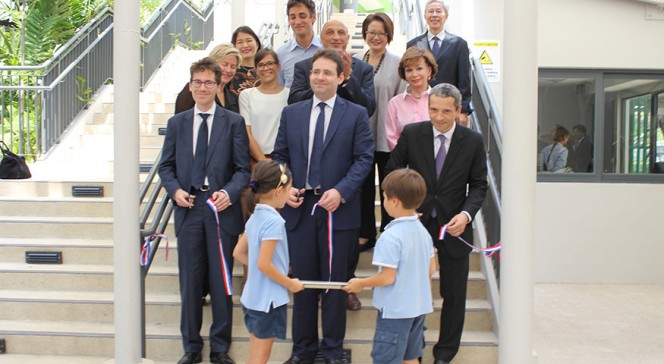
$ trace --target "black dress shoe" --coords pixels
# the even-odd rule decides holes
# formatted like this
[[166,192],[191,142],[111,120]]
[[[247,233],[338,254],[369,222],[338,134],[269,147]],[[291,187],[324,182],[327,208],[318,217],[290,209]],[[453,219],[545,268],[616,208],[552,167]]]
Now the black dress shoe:
[[188,352],[183,355],[183,357],[176,363],[179,364],[194,364],[201,363],[202,361],[202,357],[200,352]]
[[235,364],[235,362],[227,353],[223,352],[211,352],[210,355],[210,362],[213,364]]
[[288,360],[283,363],[284,364],[313,364],[315,360],[311,359],[306,359],[300,358],[297,356],[291,356]]
[[434,361],[434,364],[450,364],[450,362],[440,359],[438,359]]

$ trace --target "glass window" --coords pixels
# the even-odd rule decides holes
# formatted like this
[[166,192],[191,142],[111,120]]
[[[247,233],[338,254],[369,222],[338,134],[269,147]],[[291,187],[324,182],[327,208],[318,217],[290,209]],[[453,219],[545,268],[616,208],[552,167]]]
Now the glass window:
[[546,77],[540,76],[538,88],[538,171],[545,173],[592,173],[594,169],[593,157],[594,141],[594,126],[596,97],[595,86],[596,82],[594,77]]
[[639,174],[662,173],[659,164],[664,158],[664,142],[662,136],[661,122],[663,110],[658,106],[664,102],[661,97],[664,90],[664,79],[633,76],[629,77],[607,76],[604,81],[604,117],[605,121],[604,166],[603,171],[607,173],[624,174]]

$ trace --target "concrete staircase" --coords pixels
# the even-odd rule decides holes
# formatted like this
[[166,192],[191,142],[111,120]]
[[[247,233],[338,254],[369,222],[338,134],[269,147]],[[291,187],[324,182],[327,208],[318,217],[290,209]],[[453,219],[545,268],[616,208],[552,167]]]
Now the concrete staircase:
[[[99,96],[98,101],[90,110],[86,121],[79,122],[66,140],[44,160],[33,165],[33,179],[20,181],[0,180],[0,338],[5,340],[6,354],[0,354],[0,362],[8,364],[21,363],[102,363],[113,357],[113,265],[112,218],[113,188],[112,182],[113,112],[112,93],[108,91]],[[177,254],[174,234],[170,226],[165,233],[171,238],[168,262],[163,245],[155,259],[146,284],[147,357],[158,363],[174,363],[182,354],[179,327],[179,293],[177,279]],[[492,331],[492,309],[486,298],[486,282],[480,270],[478,255],[472,254],[466,320],[461,350],[454,363],[497,363],[497,339]],[[147,92],[141,95],[141,163],[150,164],[160,150],[163,136],[158,133],[172,114],[174,94]],[[345,347],[352,350],[353,363],[369,363],[376,312],[371,306],[371,290],[360,294],[363,310],[348,313]],[[238,297],[234,297],[234,339],[231,354],[240,364],[246,359],[248,351],[248,335],[244,326]],[[437,274],[432,282],[436,311],[427,318],[425,363],[432,362],[431,347],[437,338],[441,303]],[[62,252],[62,264],[26,264],[26,252]],[[290,341],[280,341],[274,345],[271,363],[281,363],[290,356]],[[103,188],[103,197],[73,197],[73,186],[98,186]],[[371,252],[362,253],[357,275],[363,277],[376,271],[371,265]],[[242,269],[236,265],[233,272],[235,284],[238,288]],[[210,322],[210,308],[205,306],[204,333]],[[136,259],[138,264],[138,242],[137,240]],[[169,72],[168,64],[162,72]],[[182,83],[173,87],[178,91]]]

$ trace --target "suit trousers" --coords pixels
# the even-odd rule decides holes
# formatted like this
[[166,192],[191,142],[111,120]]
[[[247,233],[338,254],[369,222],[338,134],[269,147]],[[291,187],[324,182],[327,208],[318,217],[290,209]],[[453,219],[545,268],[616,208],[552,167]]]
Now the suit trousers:
[[443,246],[443,242],[437,239],[441,226],[434,219],[430,219],[426,226],[431,235],[437,250],[440,280],[440,294],[443,299],[440,322],[439,338],[433,349],[433,353],[436,360],[451,361],[458,352],[462,335],[465,317],[468,274],[469,276],[469,258],[468,254],[458,257],[453,257],[448,254]]
[[[231,344],[232,330],[232,297],[226,295],[222,273],[218,243],[217,226],[214,215],[210,208],[205,202],[211,196],[210,192],[195,191],[194,207],[187,212],[178,236],[178,255],[179,277],[181,296],[181,329],[184,352],[200,352],[203,347],[203,340],[200,334],[202,323],[202,313],[203,303],[201,299],[203,293],[205,280],[209,282],[209,292],[211,296],[212,316],[212,323],[209,334],[210,338],[210,351],[215,352],[228,352]],[[223,251],[230,270],[233,265],[232,251],[237,242],[237,236],[230,235],[220,229]]]
[[[327,211],[321,208],[316,208],[315,214],[311,216],[311,210],[321,197],[308,192],[304,196],[303,204],[298,208],[303,209],[298,224],[288,234],[289,249],[293,276],[301,280],[330,281],[346,281],[349,260],[358,239],[358,229],[342,230],[333,230],[333,248],[332,273],[330,277],[328,263],[328,242]],[[343,344],[346,326],[346,293],[341,290],[323,290],[307,289],[294,294],[292,331],[293,341],[293,355],[306,359],[313,359],[318,350],[325,359],[340,359],[343,354]],[[322,329],[323,337],[319,346],[318,327],[318,314],[319,300],[322,311]]]

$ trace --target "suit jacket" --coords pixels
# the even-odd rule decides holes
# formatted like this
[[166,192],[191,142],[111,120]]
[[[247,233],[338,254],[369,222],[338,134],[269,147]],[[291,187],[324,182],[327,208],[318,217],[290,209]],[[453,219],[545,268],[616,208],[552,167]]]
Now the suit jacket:
[[[344,200],[334,214],[334,227],[338,229],[360,228],[360,202],[358,196],[360,188],[373,165],[374,142],[370,131],[366,109],[337,96],[326,135],[323,148],[321,178],[321,187],[323,191],[334,188],[338,190]],[[293,174],[293,187],[305,189],[308,167],[308,151],[310,120],[313,100],[310,99],[287,106],[283,110],[272,158],[281,163],[287,163]],[[286,221],[286,226],[289,230],[295,228],[302,214],[310,211],[302,212],[302,208],[294,209],[287,205],[281,211]]]
[[[441,83],[449,83],[455,85],[460,91],[462,95],[462,112],[470,114],[473,111],[470,105],[471,99],[471,92],[470,69],[469,51],[467,43],[464,39],[455,35],[446,32],[442,44],[440,54],[436,59],[438,66],[438,71],[434,78],[429,82],[430,86],[434,86]],[[427,49],[431,51],[428,39],[428,31],[424,34],[414,38],[407,43],[408,48],[415,46],[423,49]]]
[[[229,195],[232,205],[219,213],[221,227],[229,234],[237,235],[243,231],[244,225],[241,208],[240,198],[244,189],[248,184],[250,175],[248,141],[244,120],[240,115],[217,106],[215,110],[207,152],[207,174],[209,185],[211,191],[225,190]],[[169,119],[158,170],[162,183],[171,199],[178,188],[188,192],[191,190],[191,183],[193,163],[193,130],[194,108],[175,115]],[[177,206],[174,213],[176,236],[189,209]]]
[[[404,129],[386,167],[388,173],[395,169],[408,167],[417,171],[423,176],[427,189],[427,194],[418,211],[423,213],[422,222],[426,225],[432,218],[430,214],[434,207],[437,212],[436,220],[439,226],[446,224],[453,217],[462,211],[467,212],[474,217],[481,207],[487,192],[487,177],[486,154],[482,138],[479,134],[469,129],[457,124],[451,140],[441,175],[436,177],[435,166],[433,127],[430,121],[408,124]],[[446,235],[442,245],[448,255],[455,257],[459,257],[470,252],[470,248],[451,235]],[[469,225],[461,236],[468,242],[472,242],[472,225]]]
[[[374,74],[373,67],[364,61],[353,58],[351,66],[352,70],[350,79],[345,84],[338,87],[337,94],[345,99],[354,103],[365,107],[368,115],[373,115],[376,109],[376,102],[374,86]],[[303,100],[312,99],[313,93],[310,83],[309,77],[313,62],[312,58],[308,58],[295,64],[293,81],[291,86],[288,100],[288,104],[292,104]]]

